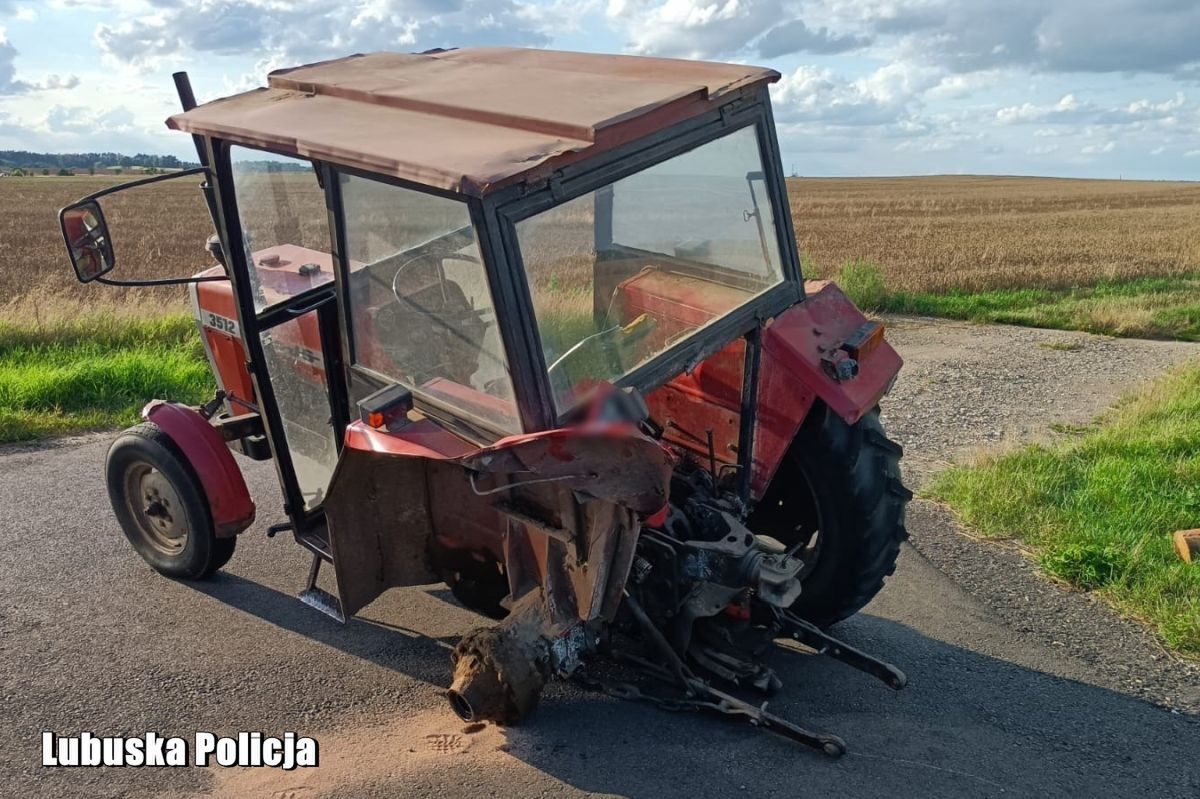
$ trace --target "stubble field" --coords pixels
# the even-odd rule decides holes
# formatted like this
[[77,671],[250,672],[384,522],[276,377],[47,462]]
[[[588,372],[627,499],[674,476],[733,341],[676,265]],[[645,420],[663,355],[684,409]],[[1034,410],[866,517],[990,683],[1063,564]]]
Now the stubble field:
[[[848,263],[865,262],[877,267],[888,292],[909,295],[1025,289],[1061,290],[1148,278],[1187,279],[1200,274],[1200,183],[1108,181],[972,176],[938,176],[908,178],[788,179],[788,189],[797,239],[810,276],[835,277]],[[105,303],[122,294],[78,287],[70,277],[56,220],[57,208],[81,196],[119,181],[119,177],[74,177],[0,178],[0,304],[53,292]],[[211,230],[196,181],[181,179],[104,199],[104,206],[118,251],[120,277],[161,277],[186,274],[207,264],[202,244]],[[179,291],[162,291],[158,298],[176,297]]]
[[1151,277],[1182,278],[1200,273],[1200,184],[975,176],[941,176],[923,178],[837,179],[790,179],[790,203],[800,249],[818,274],[833,275],[847,263],[861,258],[878,266],[890,291],[912,293],[958,291],[979,292],[1019,288],[1061,289]]
[[[970,176],[788,180],[793,223],[808,276],[840,278],[859,302],[878,309],[1156,337],[1200,338],[1200,184]],[[140,306],[172,311],[181,310],[184,294],[178,288],[130,291],[78,286],[69,273],[56,220],[56,209],[80,196],[116,182],[118,177],[0,178],[0,305],[9,319],[77,314],[76,299],[90,308],[121,306],[131,298]],[[184,178],[105,199],[120,266],[114,277],[162,277],[188,274],[208,264],[202,245],[211,230],[196,182]]]

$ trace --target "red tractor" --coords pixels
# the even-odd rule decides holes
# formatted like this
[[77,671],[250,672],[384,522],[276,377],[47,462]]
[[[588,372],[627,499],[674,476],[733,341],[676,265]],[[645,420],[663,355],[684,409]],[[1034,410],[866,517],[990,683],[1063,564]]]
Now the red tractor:
[[[738,696],[781,687],[764,654],[781,638],[797,641],[902,688],[903,673],[831,637],[824,628],[857,612],[879,591],[906,536],[899,447],[883,434],[877,405],[902,366],[878,322],[867,319],[832,283],[802,279],[767,88],[778,73],[741,65],[502,48],[358,56],[273,72],[266,88],[196,106],[185,74],[175,76],[185,110],[167,123],[194,136],[201,167],[97,192],[60,212],[64,235],[79,280],[111,283],[116,260],[99,199],[131,185],[199,175],[216,232],[208,244],[217,264],[186,282],[219,391],[201,408],[154,399],[108,452],[107,479],[114,512],[135,550],[166,576],[201,580],[225,565],[256,512],[231,449],[276,464],[287,520],[267,532],[289,531],[314,556],[303,600],[343,621],[391,587],[446,582],[460,602],[498,621],[461,639],[448,697],[460,717],[514,724],[534,707],[544,681],[558,675],[663,705],[733,714],[837,756],[845,749],[839,737],[803,729]],[[614,683],[587,666],[601,657],[618,661],[632,676]],[[319,568],[331,566],[337,591],[318,588]]]

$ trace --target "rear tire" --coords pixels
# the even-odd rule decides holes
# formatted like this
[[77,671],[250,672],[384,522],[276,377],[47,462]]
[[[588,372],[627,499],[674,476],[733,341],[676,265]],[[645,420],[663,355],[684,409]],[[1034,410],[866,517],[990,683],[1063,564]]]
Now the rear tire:
[[851,426],[819,401],[811,410],[749,523],[751,530],[776,538],[790,548],[807,538],[797,555],[805,561],[800,598],[792,605],[793,612],[823,628],[852,615],[873,599],[895,568],[901,542],[906,539],[905,508],[913,494],[901,484],[900,460],[903,448],[886,437],[876,407]]
[[137,552],[155,569],[166,576],[197,580],[209,577],[229,561],[236,547],[236,537],[216,538],[207,498],[192,467],[174,441],[155,424],[146,422],[127,429],[111,444],[106,461],[106,477],[110,502],[124,533]]

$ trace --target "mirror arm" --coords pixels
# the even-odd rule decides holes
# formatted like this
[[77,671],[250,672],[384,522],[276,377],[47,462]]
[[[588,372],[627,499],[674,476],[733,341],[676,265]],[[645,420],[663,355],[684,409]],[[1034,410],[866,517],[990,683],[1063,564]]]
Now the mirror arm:
[[208,276],[184,278],[175,278],[144,280],[119,280],[109,279],[102,276],[94,278],[94,282],[112,286],[123,286],[127,287],[142,286],[161,286],[178,285],[229,280],[229,276]]
[[126,182],[120,183],[92,193],[72,203],[69,207],[77,206],[120,191],[166,180],[174,179],[192,175],[203,175],[207,177],[209,171],[207,167],[202,166],[179,171],[166,173]]

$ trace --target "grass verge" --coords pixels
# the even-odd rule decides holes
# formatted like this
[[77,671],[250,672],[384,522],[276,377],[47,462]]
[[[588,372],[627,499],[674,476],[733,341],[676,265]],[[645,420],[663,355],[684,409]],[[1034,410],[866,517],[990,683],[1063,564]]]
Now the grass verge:
[[970,292],[954,289],[941,293],[912,293],[887,291],[879,270],[869,262],[856,261],[847,264],[834,279],[859,306],[869,311],[887,311],[974,321],[1091,332],[1117,336],[1200,341],[1200,275],[1181,277],[1150,277],[1118,282],[1100,282],[1090,286],[1064,289],[1016,288],[979,292]]
[[194,403],[210,398],[214,387],[192,317],[183,314],[146,317],[111,309],[60,317],[51,321],[23,319],[14,314],[0,322],[0,442],[27,440],[92,430],[122,427],[136,422],[139,410],[148,398],[159,397]]
[[1031,445],[1006,455],[987,458],[973,466],[952,468],[937,475],[925,493],[950,505],[964,522],[987,537],[1015,539],[1032,548],[1046,572],[1085,590],[1096,591],[1120,611],[1151,623],[1168,647],[1191,656],[1200,656],[1200,566],[1182,563],[1172,551],[1171,531],[1200,525],[1200,364],[1177,370],[1123,402],[1092,425],[1050,445]]

